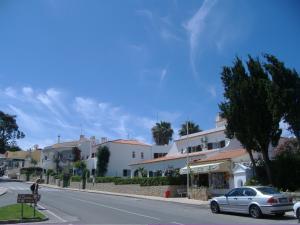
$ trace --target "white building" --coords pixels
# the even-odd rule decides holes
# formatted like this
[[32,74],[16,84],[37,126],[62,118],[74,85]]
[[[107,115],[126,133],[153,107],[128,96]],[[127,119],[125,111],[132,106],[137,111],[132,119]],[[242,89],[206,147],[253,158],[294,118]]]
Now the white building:
[[96,171],[97,159],[96,155],[97,151],[100,146],[107,146],[110,152],[110,156],[107,171],[106,176],[129,177],[134,172],[130,170],[129,164],[137,163],[142,160],[147,160],[161,157],[167,154],[171,146],[152,146],[141,142],[136,140],[126,140],[120,139],[109,141],[102,139],[103,143],[94,146],[92,152],[91,157],[87,160],[88,164],[88,168],[91,172],[92,175],[94,175]]
[[73,150],[75,147],[79,149],[80,150],[81,160],[86,160],[90,157],[92,150],[93,146],[97,144],[97,139],[93,136],[90,138],[85,138],[84,135],[80,135],[80,136],[79,140],[66,142],[60,142],[60,138],[58,138],[58,143],[46,147],[42,150],[41,159],[42,168],[45,170],[51,169],[56,171],[56,167],[55,158],[59,157],[59,165],[60,169],[66,169],[72,170],[72,163],[74,159]]

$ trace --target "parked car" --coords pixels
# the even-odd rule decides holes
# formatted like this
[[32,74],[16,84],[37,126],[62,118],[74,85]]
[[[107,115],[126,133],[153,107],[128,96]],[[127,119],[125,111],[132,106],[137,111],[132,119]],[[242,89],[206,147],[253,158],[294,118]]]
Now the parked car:
[[293,208],[295,216],[299,221],[300,223],[300,202],[298,202],[294,204]]
[[254,218],[258,218],[265,214],[271,214],[275,215],[282,216],[287,212],[293,210],[293,201],[292,197],[281,193],[272,187],[264,186],[246,186],[239,188],[235,188],[233,189],[223,196],[213,198],[210,202],[210,208],[213,213],[226,212],[231,212],[249,214]]

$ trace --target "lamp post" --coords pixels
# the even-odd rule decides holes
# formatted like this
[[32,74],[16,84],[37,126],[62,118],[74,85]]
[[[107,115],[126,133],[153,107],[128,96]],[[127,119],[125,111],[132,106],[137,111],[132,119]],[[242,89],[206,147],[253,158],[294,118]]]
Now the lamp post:
[[189,169],[190,171],[189,164],[189,139],[188,135],[189,133],[188,120],[186,125],[187,135],[187,159],[186,157],[187,163],[186,162],[187,166],[187,196],[188,200],[190,198],[189,187],[189,176],[190,172]]

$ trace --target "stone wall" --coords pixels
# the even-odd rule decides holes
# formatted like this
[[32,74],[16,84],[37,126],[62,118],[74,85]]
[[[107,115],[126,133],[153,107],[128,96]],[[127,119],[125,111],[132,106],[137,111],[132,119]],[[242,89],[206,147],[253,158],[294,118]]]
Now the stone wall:
[[190,188],[189,190],[190,198],[199,200],[206,201],[208,200],[209,194],[208,189],[205,187],[200,187],[196,188]]
[[[86,185],[86,189],[91,190],[95,190],[107,192],[123,193],[140,195],[155,196],[164,197],[166,191],[170,190],[170,197],[178,197],[177,194],[177,189],[181,189],[186,187],[184,186],[176,185],[154,186],[140,186],[139,184],[117,185],[113,184],[115,183],[95,183],[93,186],[93,183],[87,183]],[[70,188],[76,188],[81,189],[81,182],[70,182]]]

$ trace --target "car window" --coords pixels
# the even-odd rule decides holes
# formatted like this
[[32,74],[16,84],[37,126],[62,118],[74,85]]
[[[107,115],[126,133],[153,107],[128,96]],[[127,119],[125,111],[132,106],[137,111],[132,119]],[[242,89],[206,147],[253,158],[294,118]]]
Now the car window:
[[276,189],[272,187],[260,187],[256,189],[261,192],[263,194],[280,194],[280,192]]
[[253,190],[249,188],[244,188],[243,191],[243,196],[256,196],[256,191]]
[[234,189],[227,194],[228,197],[237,196],[242,196],[242,189],[238,188]]

